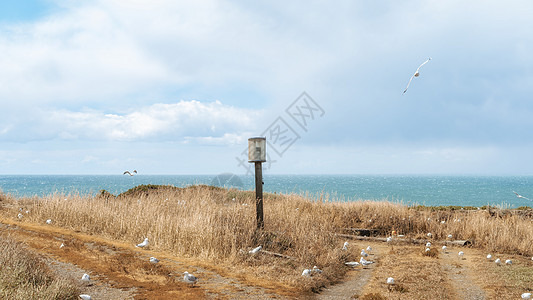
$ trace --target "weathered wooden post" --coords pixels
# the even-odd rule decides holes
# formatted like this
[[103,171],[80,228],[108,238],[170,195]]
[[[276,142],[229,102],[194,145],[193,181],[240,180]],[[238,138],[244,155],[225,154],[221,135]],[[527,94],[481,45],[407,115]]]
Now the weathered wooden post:
[[266,137],[254,137],[248,139],[248,157],[250,163],[255,162],[255,180],[256,202],[256,213],[257,229],[264,229],[263,208],[263,192],[262,169],[262,162],[266,162]]

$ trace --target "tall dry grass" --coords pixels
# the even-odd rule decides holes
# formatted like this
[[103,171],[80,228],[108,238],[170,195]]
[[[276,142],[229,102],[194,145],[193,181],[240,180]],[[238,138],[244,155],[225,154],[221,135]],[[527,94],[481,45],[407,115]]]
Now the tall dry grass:
[[77,287],[71,282],[52,273],[45,263],[38,256],[26,249],[23,245],[2,233],[2,243],[0,243],[0,299],[25,299],[55,299],[60,300],[77,299],[78,291]]
[[[485,210],[437,210],[429,208],[416,208],[397,203],[378,201],[341,202],[326,198],[322,201],[316,201],[297,195],[265,195],[264,207],[265,221],[265,230],[260,232],[255,231],[255,206],[254,193],[203,186],[180,189],[166,187],[148,190],[140,188],[116,198],[103,194],[99,196],[67,195],[56,194],[41,198],[16,200],[16,206],[31,210],[22,221],[41,222],[51,218],[54,225],[131,243],[139,243],[146,237],[150,238],[151,249],[170,251],[177,255],[239,266],[254,266],[258,275],[268,278],[282,278],[283,283],[308,289],[312,289],[337,279],[344,275],[343,263],[347,260],[356,260],[360,258],[341,250],[343,242],[336,234],[341,233],[347,228],[365,228],[374,229],[381,235],[386,236],[395,231],[413,238],[426,238],[426,233],[431,232],[434,239],[445,239],[449,233],[456,239],[472,240],[475,246],[494,251],[532,255],[533,225],[531,218],[515,214],[500,214],[493,216]],[[293,257],[291,261],[248,256],[247,250],[263,244],[264,249]],[[327,271],[321,280],[301,283],[301,270],[316,265]]]

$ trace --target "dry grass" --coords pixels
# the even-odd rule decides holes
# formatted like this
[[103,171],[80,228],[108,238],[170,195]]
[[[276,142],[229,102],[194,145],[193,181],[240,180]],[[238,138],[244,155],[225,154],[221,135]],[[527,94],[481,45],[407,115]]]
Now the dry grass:
[[2,243],[0,243],[0,299],[67,299],[77,299],[78,289],[73,283],[64,278],[60,278],[53,274],[43,261],[32,252],[28,250],[21,244],[12,239],[8,236],[2,235]]
[[[255,231],[255,206],[254,193],[203,186],[195,186],[182,189],[167,187],[141,187],[117,197],[104,193],[95,197],[79,195],[52,195],[43,198],[23,199],[2,198],[3,206],[11,202],[12,208],[7,213],[14,217],[19,213],[18,208],[31,211],[21,220],[41,223],[50,218],[53,225],[136,244],[149,237],[151,249],[171,252],[177,255],[240,267],[241,273],[235,267],[232,272],[248,281],[281,278],[280,285],[303,291],[315,290],[344,276],[346,269],[343,264],[346,260],[358,260],[357,253],[341,251],[343,241],[334,234],[353,227],[376,229],[383,236],[389,235],[394,230],[413,238],[426,238],[426,233],[431,232],[434,239],[444,240],[451,233],[455,239],[467,239],[473,241],[475,246],[494,251],[532,256],[533,224],[530,217],[517,214],[490,214],[485,210],[437,210],[426,208],[414,208],[398,203],[379,201],[338,202],[326,198],[322,201],[313,201],[298,195],[264,195],[265,231]],[[296,258],[291,260],[270,257],[265,255],[250,256],[247,251],[261,244],[266,250]],[[302,281],[301,273],[304,268],[310,268],[315,265],[324,270],[324,274]],[[254,268],[254,277],[247,277],[246,267]]]

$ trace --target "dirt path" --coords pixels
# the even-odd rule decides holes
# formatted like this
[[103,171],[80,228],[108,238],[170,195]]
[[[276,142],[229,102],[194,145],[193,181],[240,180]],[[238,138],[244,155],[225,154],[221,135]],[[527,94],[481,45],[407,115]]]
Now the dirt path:
[[[472,257],[476,251],[471,249],[457,249],[451,248],[446,251],[442,251],[440,257],[443,271],[447,274],[450,281],[454,289],[457,299],[464,299],[481,300],[487,298],[484,290],[474,281],[474,277],[472,273],[472,264],[473,262]],[[463,257],[458,256],[459,250],[464,253]]]
[[[2,220],[0,224],[0,230],[14,238],[27,244],[30,249],[47,257],[49,266],[63,275],[78,281],[85,272],[91,276],[91,283],[87,285],[80,284],[80,288],[83,293],[93,294],[95,299],[254,299],[282,299],[283,297],[270,292],[263,288],[247,285],[234,278],[227,277],[204,264],[180,258],[164,253],[137,248],[133,246],[86,235],[50,226],[46,226]],[[182,281],[182,274],[185,270],[199,277],[198,285],[190,286]],[[148,261],[151,256],[157,257],[161,261],[155,265]]]

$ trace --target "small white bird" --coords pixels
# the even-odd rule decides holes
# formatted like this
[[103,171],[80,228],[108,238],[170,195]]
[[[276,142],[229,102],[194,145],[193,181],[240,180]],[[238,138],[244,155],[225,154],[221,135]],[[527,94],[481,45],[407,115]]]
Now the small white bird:
[[259,252],[262,248],[262,245],[259,246],[249,251],[249,254],[255,254]]
[[431,243],[429,242],[427,242],[426,245],[427,248],[431,247]]
[[432,237],[432,233],[427,233],[427,237],[431,237],[430,238]]
[[367,252],[371,252],[372,250],[371,246],[367,246],[366,250]]
[[311,275],[311,270],[309,269],[304,269],[302,273],[302,276],[310,277]]
[[495,262],[498,266],[501,262],[500,258],[497,258],[494,262]]
[[520,198],[526,199],[531,201],[532,200],[528,198],[521,195],[514,191],[513,190],[514,195],[515,193],[517,197]]
[[61,248],[65,247],[64,243],[62,243],[59,248],[61,249]]
[[368,257],[368,252],[367,254],[363,248],[361,251],[361,256],[364,257]]
[[447,246],[443,245],[445,246],[442,246],[442,250],[445,251],[447,250]]
[[187,271],[183,273],[184,275],[184,277],[183,278],[186,283],[190,283],[192,287],[198,280],[198,278],[191,274],[190,275]]
[[83,300],[92,300],[92,297],[89,295],[85,294],[82,294],[78,296]]
[[319,273],[319,274],[323,272],[323,271],[316,266],[314,266],[312,270],[314,273]]
[[508,258],[505,262],[505,264],[510,265],[512,264],[512,261],[509,259]]
[[158,259],[154,257],[150,257],[150,260],[149,258],[150,263],[155,264],[159,263],[159,260]]
[[19,220],[20,219],[24,218],[23,217],[23,216],[20,212],[18,215]]
[[387,237],[386,242],[388,243],[392,242],[392,237]]
[[453,235],[452,237],[452,234],[449,234],[447,237],[450,239],[452,239]]
[[353,261],[351,262],[345,262],[345,265],[355,267],[361,264],[358,262]]
[[349,243],[347,241],[345,242],[344,243],[342,250],[346,251],[348,247]]
[[85,282],[89,282],[90,281],[90,277],[89,275],[85,273],[82,277],[81,280]]
[[464,255],[464,252],[463,251],[459,251],[458,254],[458,256],[462,259]]
[[407,85],[407,86],[404,91],[403,94],[405,94],[407,90],[408,89],[410,84],[414,77],[419,77],[420,74],[419,71],[421,67],[431,60],[431,58],[427,58],[429,59],[427,60],[418,67],[416,71],[411,77]]
[[443,220],[442,219],[441,224],[445,224],[445,220]]
[[52,222],[51,218],[50,220],[49,218],[47,221],[46,219],[46,224],[51,224]]
[[489,254],[486,256],[487,260],[491,260],[492,258],[492,256],[493,255]]
[[361,256],[359,263],[364,266],[367,266],[375,262],[372,261],[368,261],[366,260],[362,257]]
[[387,279],[387,284],[390,284],[391,285],[395,283],[394,280],[394,278],[390,277],[388,278]]
[[532,295],[532,293],[528,292],[527,293],[523,293],[521,296],[522,299],[531,299]]
[[145,238],[143,242],[141,243],[136,245],[136,247],[138,247],[142,248],[148,246],[149,242],[148,243],[148,238]]
[[430,248],[426,248],[425,251],[426,252],[428,252],[432,250]]

